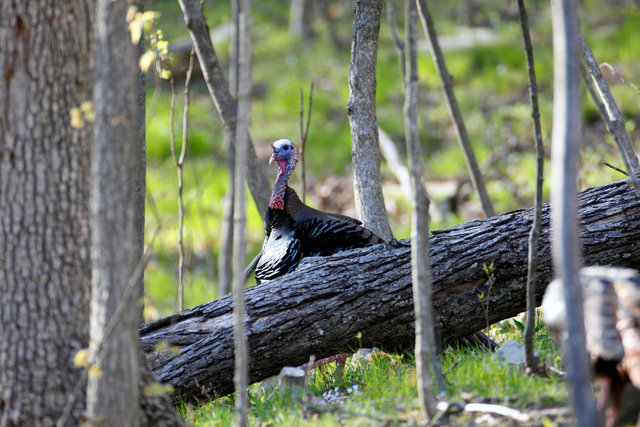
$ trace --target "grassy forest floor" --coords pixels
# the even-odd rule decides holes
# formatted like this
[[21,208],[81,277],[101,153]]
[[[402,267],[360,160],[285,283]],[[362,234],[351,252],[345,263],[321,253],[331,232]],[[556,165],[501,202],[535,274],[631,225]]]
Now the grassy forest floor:
[[[313,111],[307,148],[308,203],[320,209],[354,215],[350,165],[350,132],[346,111],[352,18],[351,1],[330,1],[324,9],[316,4],[312,21],[313,36],[307,40],[294,39],[288,32],[288,3],[275,0],[253,0],[252,113],[251,133],[258,156],[264,160],[264,173],[273,180],[276,171],[266,165],[272,141],[281,138],[299,139],[299,88],[307,94],[310,82],[314,82]],[[516,1],[491,4],[468,0],[433,2],[432,9],[458,100],[496,211],[502,213],[533,204],[535,158],[525,59]],[[409,355],[389,355],[366,362],[348,363],[342,375],[335,375],[333,364],[313,373],[308,389],[326,404],[310,399],[295,404],[268,387],[252,386],[251,425],[377,425],[414,424],[418,421],[415,375]],[[227,187],[223,129],[201,77],[192,84],[189,123],[189,140],[184,169],[185,232],[185,307],[189,307],[217,298],[217,271],[224,197]],[[177,173],[170,154],[170,87],[150,73],[147,78],[147,200],[146,241],[154,253],[145,273],[145,316],[148,321],[177,311],[178,218]],[[439,80],[420,29],[419,62],[420,93],[419,120],[427,190],[434,199],[431,228],[438,229],[481,217],[479,204],[473,192],[440,89]],[[626,121],[626,126],[637,149],[640,139],[640,93],[619,77],[640,85],[640,8],[631,1],[584,0],[581,4],[582,29],[598,61],[610,63],[616,73],[603,69]],[[487,352],[450,349],[442,356],[449,398],[456,401],[487,401],[524,409],[567,405],[564,383],[554,377],[530,378],[517,369],[501,367]],[[400,60],[383,15],[378,61],[378,120],[404,157],[403,93]],[[584,129],[579,186],[580,190],[620,179],[620,174],[600,164],[605,161],[621,167],[622,161],[596,109],[585,90],[583,106]],[[527,1],[535,56],[543,134],[547,155],[545,166],[545,201],[549,196],[548,163],[552,108],[552,48],[548,1]],[[385,161],[382,165],[385,199],[395,237],[404,238],[410,234],[410,203]],[[151,0],[145,8],[162,13],[157,24],[173,49],[189,37],[177,1]],[[229,59],[229,2],[205,2],[205,14],[214,33],[214,44],[225,70]],[[197,425],[228,425],[232,419],[232,398],[222,398],[197,407],[182,407],[188,420]],[[261,216],[249,200],[248,223],[249,260],[258,252],[264,235]],[[185,59],[176,54],[175,71],[177,90],[175,135],[181,140]],[[561,369],[561,359],[542,327],[535,338],[542,362]],[[492,326],[487,332],[500,344],[507,339],[521,340],[517,322],[510,320]],[[563,423],[562,418],[540,415],[533,424]],[[398,26],[402,33],[402,2],[397,2]],[[299,170],[291,183],[300,189]],[[461,414],[460,425],[474,422]]]
[[[342,370],[335,362],[310,372],[303,394],[288,394],[278,387],[278,378],[273,378],[250,387],[250,425],[297,426],[315,426],[420,425],[421,418],[417,399],[415,366],[411,355],[364,351],[350,358]],[[439,418],[434,425],[469,425],[478,422],[483,425],[503,425],[515,422],[511,419],[492,414],[470,412],[461,410],[465,403],[490,403],[518,409],[530,419],[517,425],[571,425],[565,383],[552,373],[546,376],[531,376],[524,374],[522,367],[512,366],[501,363],[493,353],[476,349],[451,347],[442,354],[441,359],[446,382],[445,400],[450,403],[450,409]],[[234,416],[233,395],[196,406],[184,404],[179,407],[187,420],[195,425],[225,426],[233,424]],[[541,362],[556,369],[562,365],[556,347],[542,327],[537,333],[536,346]],[[493,325],[487,332],[502,343],[506,338],[521,341],[519,325],[511,320]]]

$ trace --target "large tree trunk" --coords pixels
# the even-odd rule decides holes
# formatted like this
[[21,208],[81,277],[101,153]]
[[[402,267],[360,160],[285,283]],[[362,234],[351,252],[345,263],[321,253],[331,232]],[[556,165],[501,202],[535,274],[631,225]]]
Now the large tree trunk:
[[[84,411],[86,375],[72,364],[74,355],[89,344],[89,302],[91,275],[89,247],[89,177],[91,153],[91,108],[83,102],[92,100],[93,81],[91,63],[94,5],[92,1],[44,1],[20,2],[0,0],[0,67],[3,77],[0,84],[0,350],[0,425],[77,425],[80,421],[75,417]],[[139,384],[144,425],[177,425],[182,421],[165,396],[143,396],[142,388],[154,380],[150,372],[143,370]],[[136,174],[133,185],[139,196],[135,227],[143,226],[144,189],[143,175]],[[144,160],[134,155],[138,168]],[[140,317],[136,308],[133,328]],[[145,364],[141,352],[134,355]],[[122,215],[117,211],[104,211],[109,214]]]
[[[0,349],[0,425],[53,425],[61,414],[81,374],[70,362],[76,352],[87,345],[89,314],[88,305],[90,277],[88,203],[91,126],[85,122],[83,128],[70,126],[70,111],[92,98],[92,75],[90,64],[93,11],[93,1],[75,0],[54,2],[47,0],[22,1],[0,0],[0,104]],[[79,401],[74,409],[82,409]]]
[[184,424],[183,420],[165,395],[148,392],[147,387],[155,381],[139,344],[138,327],[142,319],[143,271],[145,259],[143,255],[145,187],[145,128],[144,77],[137,64],[143,41],[137,46],[132,45],[125,18],[129,5],[125,3],[99,0],[96,26],[94,107],[96,115],[92,156],[92,175],[91,214],[92,288],[90,333],[95,357],[102,371],[102,376],[89,376],[87,391],[87,413],[90,419],[109,424],[120,423],[130,426],[174,426]]
[[[378,346],[399,350],[411,350],[414,343],[413,307],[409,248],[381,245],[337,254],[329,257],[304,259],[294,272],[247,290],[247,305],[250,357],[250,381],[258,381],[277,373],[282,366],[302,364],[312,355],[323,357],[363,346]],[[474,221],[432,233],[433,297],[436,330],[444,344],[483,328],[486,321],[495,322],[524,311],[527,270],[527,241],[532,219],[532,210],[521,210],[480,221]],[[162,382],[173,385],[177,397],[196,398],[233,392],[233,329],[231,295],[223,298],[144,326],[141,330],[142,343],[155,373]],[[581,232],[585,264],[611,264],[639,268],[640,262],[640,198],[627,179],[583,192],[580,199],[582,225]],[[552,273],[549,234],[549,205],[543,211],[536,289],[538,304]],[[482,266],[493,264],[493,283],[492,287]],[[172,346],[168,351],[154,351],[155,346],[164,341]]]

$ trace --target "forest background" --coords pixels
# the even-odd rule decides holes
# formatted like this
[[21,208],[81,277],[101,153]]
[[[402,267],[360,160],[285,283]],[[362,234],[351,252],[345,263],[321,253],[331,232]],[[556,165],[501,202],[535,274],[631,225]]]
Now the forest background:
[[[306,149],[307,203],[319,209],[355,216],[351,170],[351,136],[346,112],[353,4],[349,1],[314,1],[303,34],[295,34],[289,28],[290,2],[263,0],[252,3],[252,97],[251,136],[266,176],[273,180],[276,170],[267,166],[271,142],[284,137],[299,142],[300,89],[308,97],[310,83],[314,84],[312,114]],[[432,11],[464,119],[497,214],[532,205],[535,191],[535,147],[530,110],[525,58],[516,2],[488,3],[470,0],[432,4]],[[218,262],[227,178],[224,130],[198,70],[191,84],[187,145],[183,173],[185,275],[184,306],[188,308],[218,297]],[[145,243],[152,248],[152,257],[145,271],[145,320],[149,321],[177,312],[178,274],[178,180],[170,149],[171,131],[170,120],[171,88],[151,71],[147,75],[147,206]],[[442,96],[440,80],[423,37],[418,40],[419,94],[418,116],[427,190],[432,198],[431,230],[483,217]],[[640,138],[640,93],[633,83],[640,81],[638,29],[640,25],[640,8],[632,1],[585,0],[581,4],[581,26],[598,62],[611,64],[601,67],[624,116],[626,128],[637,151]],[[380,128],[389,135],[401,157],[405,157],[402,66],[385,14],[380,33],[377,75],[377,115]],[[621,179],[620,173],[601,164],[607,162],[622,168],[622,161],[596,106],[584,91],[582,147],[579,190]],[[532,1],[528,6],[538,85],[542,131],[545,144],[545,202],[549,198],[548,167],[552,109],[552,42],[548,2]],[[177,1],[153,0],[145,8],[160,13],[154,27],[161,30],[172,54],[176,90],[174,131],[179,143],[182,135],[183,87],[191,43]],[[395,173],[383,158],[382,175],[386,206],[395,238],[402,239],[410,235],[410,204],[407,189],[398,182]],[[229,2],[205,2],[204,10],[223,69],[228,70],[231,15]],[[249,246],[247,262],[259,251],[264,234],[261,215],[249,199],[247,237]],[[300,189],[300,166],[292,180],[294,188]],[[397,4],[397,26],[402,29],[402,6]]]
[[[244,280],[234,289],[236,330],[232,333],[230,296],[221,299],[223,242],[222,219],[231,212],[223,201],[229,185],[227,148],[220,122],[196,71],[191,91],[181,94],[190,47],[186,28],[209,41],[208,27],[198,8],[204,3],[220,58],[204,58],[201,40],[196,44],[203,64],[220,64],[219,71],[233,63],[231,14],[227,4],[180,0],[188,22],[173,2],[146,2],[144,14],[127,1],[81,0],[19,2],[0,0],[0,61],[4,70],[0,98],[6,100],[0,119],[0,288],[1,292],[0,425],[69,424],[117,419],[128,425],[180,424],[174,403],[190,423],[203,419],[227,425],[233,417],[231,403],[237,404],[239,425],[245,425],[248,399],[253,424],[300,425],[300,416],[311,423],[322,413],[329,426],[344,417],[411,423],[426,414],[437,418],[435,401],[415,403],[415,389],[427,391],[421,355],[435,352],[436,344],[418,345],[424,313],[418,285],[413,300],[408,285],[408,248],[385,245],[363,250],[378,253],[372,258],[348,251],[331,258],[310,258],[296,272],[246,292],[251,320],[252,384],[248,394],[243,358],[232,368],[233,354],[242,355]],[[241,65],[237,87],[229,71],[229,91],[238,91],[237,140],[241,141],[247,121],[249,91],[253,99],[251,132],[259,157],[249,159],[251,171],[262,168],[257,208],[236,184],[234,271],[237,279],[264,237],[260,216],[274,171],[266,165],[272,140],[286,137],[298,140],[299,91],[315,85],[314,110],[306,152],[309,204],[324,210],[353,214],[348,120],[361,105],[347,99],[347,87],[354,88],[354,57],[364,52],[371,34],[359,38],[360,27],[373,26],[377,35],[380,20],[358,14],[370,1],[347,2],[307,2],[309,13],[292,20],[294,6],[303,1],[247,3],[237,7],[256,16],[250,33],[248,14],[239,13],[240,65],[252,64],[253,83]],[[432,196],[434,242],[434,270],[440,269],[440,292],[436,291],[443,343],[483,328],[502,346],[507,338],[521,340],[521,316],[488,326],[522,311],[523,262],[530,219],[521,211],[438,231],[449,225],[481,217],[440,93],[439,82],[424,45],[420,47],[419,119],[423,157],[417,156],[418,126],[406,126],[414,172],[417,158],[426,166],[425,183]],[[515,5],[486,5],[469,1],[438,6],[433,12],[465,120],[498,214],[530,204],[533,197],[533,152],[523,52]],[[578,253],[572,198],[577,179],[580,189],[616,180],[621,175],[601,162],[622,163],[588,97],[581,104],[577,63],[558,56],[558,21],[578,23],[555,7],[561,2],[571,11],[572,0],[556,0],[552,17],[545,2],[530,3],[545,143],[549,146],[552,67],[554,74],[554,156],[553,194],[554,212],[564,212],[565,225],[552,226],[566,252]],[[442,356],[444,379],[438,380],[438,390],[456,401],[497,402],[525,409],[568,409],[559,370],[567,367],[577,422],[594,416],[578,297],[566,306],[573,343],[565,366],[542,325],[535,327],[535,344],[545,368],[557,374],[540,378],[496,366],[493,353],[447,347]],[[636,42],[638,11],[634,2],[582,2],[583,28],[625,113],[624,124],[637,144]],[[384,188],[396,238],[408,236],[409,220],[402,128],[402,63],[384,21],[378,67],[378,121],[386,158],[382,165]],[[582,236],[585,263],[637,265],[640,216],[624,209],[638,200],[627,191],[610,193],[627,185],[623,180],[582,193]],[[355,357],[344,370],[333,364],[310,374],[302,406],[277,405],[280,394],[264,380],[288,365],[380,344],[387,353],[374,353],[379,363],[359,363]],[[416,75],[411,23],[397,13],[398,28],[406,27],[407,77]],[[548,234],[537,285],[538,298],[552,275]],[[578,289],[570,273],[578,268],[576,255],[574,265],[556,262],[555,271],[563,278],[567,295]],[[146,319],[182,312],[142,326],[142,275],[150,252],[152,259],[146,270]],[[233,129],[235,103],[229,95],[222,112],[227,130]],[[239,143],[235,183],[242,182],[247,165]],[[249,251],[243,248],[245,201],[250,208]],[[407,80],[406,113],[414,117],[413,84]],[[574,173],[578,140],[583,142],[581,172]],[[189,398],[222,396],[197,409]],[[303,160],[290,184],[298,189],[305,170]],[[594,202],[607,219],[589,223]],[[571,157],[556,156],[561,133]],[[312,279],[335,266],[339,278]],[[227,88],[220,71],[214,101],[220,106],[218,89]],[[252,62],[248,58],[247,34],[253,34]],[[346,282],[341,279],[350,268],[358,273]],[[411,201],[412,208],[428,206],[424,199]],[[564,98],[561,69],[571,95]],[[553,21],[554,61],[551,57],[551,17]],[[353,311],[342,303],[351,301],[363,310]],[[138,67],[147,73],[145,93]],[[238,394],[228,396],[234,376]],[[456,292],[441,281],[455,279]],[[416,172],[413,190],[424,184]],[[463,238],[443,238],[464,229]],[[391,163],[388,152],[397,152],[399,160]],[[137,43],[144,27],[147,44]],[[420,241],[412,224],[412,243]],[[412,354],[416,318],[415,365]],[[578,132],[579,115],[587,125]],[[325,405],[337,399],[331,414]],[[390,299],[375,291],[396,293]],[[415,2],[406,0],[408,15]],[[379,184],[377,175],[366,184]],[[326,289],[330,298],[317,298]]]

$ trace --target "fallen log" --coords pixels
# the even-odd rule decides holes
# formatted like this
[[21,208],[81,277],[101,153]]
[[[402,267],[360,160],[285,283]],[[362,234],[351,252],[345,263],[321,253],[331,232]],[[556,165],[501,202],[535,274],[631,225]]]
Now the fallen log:
[[[366,346],[376,346],[392,350],[412,350],[414,343],[413,310],[409,248],[380,245],[323,257],[304,259],[294,272],[247,290],[247,320],[250,356],[250,381],[256,382],[278,373],[284,365],[302,365],[312,354],[320,358]],[[525,309],[525,289],[527,270],[527,241],[533,214],[529,209],[516,211],[481,221],[473,221],[432,233],[433,297],[437,334],[444,344],[474,332],[491,323],[516,315]],[[233,392],[233,325],[231,296],[227,296],[143,326],[140,330],[142,344],[155,374],[160,381],[173,386],[174,398],[195,399],[223,395]],[[640,268],[640,197],[626,179],[611,184],[587,190],[580,194],[581,235],[584,263]],[[549,205],[543,211],[536,290],[539,304],[552,272],[549,233]]]

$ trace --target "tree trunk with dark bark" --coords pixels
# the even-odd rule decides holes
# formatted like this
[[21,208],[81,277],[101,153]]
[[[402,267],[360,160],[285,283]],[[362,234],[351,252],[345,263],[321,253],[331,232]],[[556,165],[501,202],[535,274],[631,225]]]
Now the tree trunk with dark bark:
[[[19,2],[0,0],[0,68],[4,77],[0,82],[0,308],[0,425],[76,425],[85,407],[86,375],[72,363],[75,354],[89,344],[89,302],[91,278],[89,208],[90,164],[91,156],[93,75],[91,65],[94,3],[90,1],[49,2],[45,1]],[[143,425],[177,425],[182,422],[166,396],[144,396],[143,388],[154,380],[150,372],[144,369],[139,382]],[[128,185],[138,196],[135,218],[134,252],[142,249],[140,230],[143,226],[144,188],[144,174],[135,173]],[[143,138],[144,130],[131,114],[120,118],[133,120],[131,124]],[[132,325],[134,329],[141,316],[137,307]],[[135,160],[137,168],[145,162],[137,154]],[[135,95],[141,92],[134,89],[131,107],[136,107]],[[137,143],[134,148],[140,155],[144,148]],[[139,352],[133,354],[145,365],[145,360]],[[105,215],[122,214],[104,211]]]
[[87,345],[89,316],[88,303],[90,279],[88,197],[91,125],[81,120],[82,128],[70,126],[70,112],[92,97],[92,76],[90,62],[94,7],[92,1],[76,0],[57,2],[45,0],[25,2],[0,0],[0,11],[0,182],[0,349],[0,425],[52,425],[57,421],[81,373],[70,364],[75,353]]
[[132,45],[126,25],[127,4],[101,0],[98,8],[94,49],[95,69],[94,107],[96,115],[92,159],[91,229],[92,233],[92,274],[91,341],[98,344],[99,362],[103,374],[98,378],[89,375],[87,391],[87,416],[106,424],[121,423],[129,426],[138,425],[159,427],[184,425],[184,421],[166,394],[148,391],[156,381],[140,348],[137,327],[142,320],[143,274],[146,259],[144,253],[144,225],[146,154],[145,127],[144,76],[138,66],[138,59],[144,48],[142,39],[137,47]]
[[[380,245],[325,257],[305,258],[294,272],[247,290],[248,333],[250,352],[250,381],[255,382],[277,373],[282,366],[303,364],[312,353],[319,358],[355,349],[360,345],[410,351],[414,346],[413,304],[409,248]],[[430,237],[433,280],[433,298],[436,331],[444,344],[483,328],[487,320],[494,322],[516,315],[525,309],[528,237],[533,215],[530,208],[433,232]],[[155,373],[162,382],[173,385],[176,397],[197,398],[233,392],[233,326],[231,296],[223,298],[144,326],[141,330],[142,343]],[[580,197],[581,235],[585,264],[610,264],[638,268],[640,263],[640,198],[628,181],[624,180],[583,192]],[[549,231],[549,205],[543,211],[536,288],[538,305],[552,272]],[[493,263],[493,286],[482,267]],[[155,346],[163,342],[170,344],[170,351],[154,351]]]

